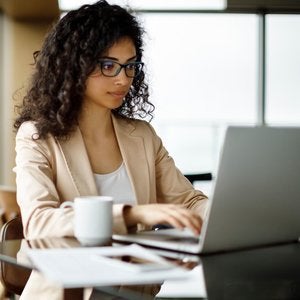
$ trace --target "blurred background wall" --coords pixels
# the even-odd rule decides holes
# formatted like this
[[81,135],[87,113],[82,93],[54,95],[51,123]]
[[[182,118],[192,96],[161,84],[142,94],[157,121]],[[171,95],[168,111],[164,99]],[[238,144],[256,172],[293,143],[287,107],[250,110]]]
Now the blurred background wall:
[[31,71],[32,55],[34,51],[39,50],[42,41],[47,31],[51,25],[59,16],[58,4],[56,0],[0,0],[0,131],[0,184],[9,185],[15,185],[15,177],[12,171],[14,164],[15,155],[14,146],[14,135],[12,131],[13,121],[15,116],[14,111],[14,106],[21,100],[24,93],[27,81]]
[[[146,29],[144,61],[150,88],[150,99],[156,106],[155,117],[152,123],[181,171],[185,173],[194,173],[215,172],[225,130],[228,125],[237,125],[300,126],[300,41],[298,37],[300,32],[300,0],[227,0],[227,7],[217,11],[188,7],[192,2],[198,5],[206,0],[162,0],[107,0],[111,3],[135,5],[138,16]],[[83,4],[96,2],[95,0],[0,0],[0,185],[14,185],[15,178],[12,170],[15,158],[13,124],[15,104],[22,99],[27,81],[31,71],[32,53],[40,48],[41,43],[49,27],[60,15]],[[167,2],[170,7],[166,9],[162,8]],[[217,0],[207,0],[210,4]],[[160,8],[153,5],[159,2]]]

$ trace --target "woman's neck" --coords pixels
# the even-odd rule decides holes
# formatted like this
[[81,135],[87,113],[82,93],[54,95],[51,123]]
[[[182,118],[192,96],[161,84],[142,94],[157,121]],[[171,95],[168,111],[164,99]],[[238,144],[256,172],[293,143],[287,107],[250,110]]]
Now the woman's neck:
[[101,137],[109,136],[113,133],[112,114],[111,110],[83,110],[80,116],[79,121],[79,127],[81,131],[83,136],[86,138],[90,138],[95,139]]

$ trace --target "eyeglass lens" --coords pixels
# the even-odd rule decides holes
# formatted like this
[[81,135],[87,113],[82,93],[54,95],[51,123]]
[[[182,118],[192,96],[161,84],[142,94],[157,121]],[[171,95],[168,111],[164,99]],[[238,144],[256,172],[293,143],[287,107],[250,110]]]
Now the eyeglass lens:
[[100,61],[100,65],[101,71],[104,76],[111,77],[117,76],[120,72],[123,67],[125,70],[125,72],[128,77],[132,78],[138,75],[141,71],[143,67],[143,63],[139,62],[133,62],[125,64],[121,64],[117,62],[111,61]]

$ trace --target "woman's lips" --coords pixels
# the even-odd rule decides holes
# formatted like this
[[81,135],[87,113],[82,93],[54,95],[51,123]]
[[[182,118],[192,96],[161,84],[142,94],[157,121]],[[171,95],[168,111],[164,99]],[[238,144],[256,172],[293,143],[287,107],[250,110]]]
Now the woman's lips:
[[113,97],[120,98],[124,98],[126,96],[126,92],[122,91],[123,92],[110,92],[109,94],[113,96]]

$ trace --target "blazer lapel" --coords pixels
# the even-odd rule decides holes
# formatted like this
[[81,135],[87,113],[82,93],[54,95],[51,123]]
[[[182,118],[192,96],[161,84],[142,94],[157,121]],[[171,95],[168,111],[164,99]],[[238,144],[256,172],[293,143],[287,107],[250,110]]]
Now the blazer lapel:
[[140,204],[145,204],[150,202],[150,195],[149,182],[150,178],[146,154],[143,138],[142,136],[135,133],[135,128],[131,123],[126,120],[112,116],[115,131],[119,145],[122,157],[126,167],[132,186],[134,192],[139,205]]
[[[149,171],[144,143],[142,136],[135,133],[135,128],[129,121],[122,119],[112,116],[115,131],[123,160],[127,170],[138,204],[143,204],[150,203],[150,178]],[[87,153],[79,127],[77,127],[73,135],[67,140],[63,141],[59,141],[66,164],[70,175],[73,181],[79,195],[97,195],[98,193],[95,181]]]
[[61,141],[57,142],[60,144],[65,161],[70,175],[73,181],[79,195],[97,195],[98,193],[95,181],[89,160],[87,153],[81,133],[79,127],[77,127],[74,133],[68,140]]

